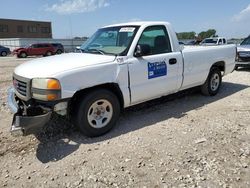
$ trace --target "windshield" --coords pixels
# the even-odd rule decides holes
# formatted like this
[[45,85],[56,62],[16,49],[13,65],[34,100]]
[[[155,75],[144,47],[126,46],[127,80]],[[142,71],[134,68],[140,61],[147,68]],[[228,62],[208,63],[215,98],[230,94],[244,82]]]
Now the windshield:
[[126,55],[129,48],[136,33],[138,29],[138,26],[121,26],[117,27],[111,27],[99,29],[96,33],[83,44],[80,48],[80,50],[84,53],[94,53],[98,54],[117,55]]
[[243,45],[250,45],[250,37],[249,37],[245,39],[244,39],[242,43],[240,44]]
[[25,45],[21,47],[23,48],[28,48],[32,46],[29,44],[30,45]]

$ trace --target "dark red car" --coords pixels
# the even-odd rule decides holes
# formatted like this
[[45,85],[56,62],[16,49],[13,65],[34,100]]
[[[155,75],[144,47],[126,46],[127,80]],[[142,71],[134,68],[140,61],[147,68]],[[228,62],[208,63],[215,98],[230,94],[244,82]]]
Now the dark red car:
[[57,49],[51,44],[47,43],[39,43],[37,44],[33,44],[29,46],[22,48],[15,49],[13,52],[14,55],[17,55],[18,58],[26,58],[28,56],[35,56],[39,55],[48,56],[53,55],[55,54]]

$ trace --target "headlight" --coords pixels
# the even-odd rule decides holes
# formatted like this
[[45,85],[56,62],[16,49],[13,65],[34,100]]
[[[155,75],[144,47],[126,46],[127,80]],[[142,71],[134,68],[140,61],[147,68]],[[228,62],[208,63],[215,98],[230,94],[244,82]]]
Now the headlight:
[[239,56],[242,57],[250,57],[250,52],[246,51],[242,52],[239,52]]
[[39,100],[48,101],[52,101],[57,100],[61,98],[61,87],[60,82],[56,79],[49,78],[47,79],[39,78],[36,78],[32,79],[32,97]]

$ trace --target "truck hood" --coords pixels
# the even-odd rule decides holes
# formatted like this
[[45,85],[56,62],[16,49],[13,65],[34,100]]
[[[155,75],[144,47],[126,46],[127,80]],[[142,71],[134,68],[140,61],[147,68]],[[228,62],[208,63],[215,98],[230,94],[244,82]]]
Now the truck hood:
[[27,49],[25,48],[21,47],[23,48],[17,48],[12,51],[15,52],[20,50]]
[[65,54],[52,56],[48,57],[35,59],[23,64],[18,66],[14,71],[15,74],[19,76],[31,79],[37,77],[52,77],[57,74],[66,71],[83,67],[91,66],[110,62],[114,61],[116,57],[114,56],[92,54],[80,53],[68,53],[70,54]]
[[250,51],[250,45],[241,45],[237,47],[237,51],[239,52]]

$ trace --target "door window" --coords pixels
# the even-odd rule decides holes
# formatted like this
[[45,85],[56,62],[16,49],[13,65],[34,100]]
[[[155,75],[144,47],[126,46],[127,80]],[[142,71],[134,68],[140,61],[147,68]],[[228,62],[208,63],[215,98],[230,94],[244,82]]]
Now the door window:
[[38,48],[44,48],[44,44],[38,44]]
[[34,44],[30,47],[33,48],[39,48],[38,44]]
[[143,45],[148,45],[150,48],[150,54],[148,55],[153,55],[157,54],[168,53],[172,51],[171,48],[171,47],[168,34],[166,30],[165,26],[149,26],[151,27],[147,27],[143,32],[138,42],[138,44]]

